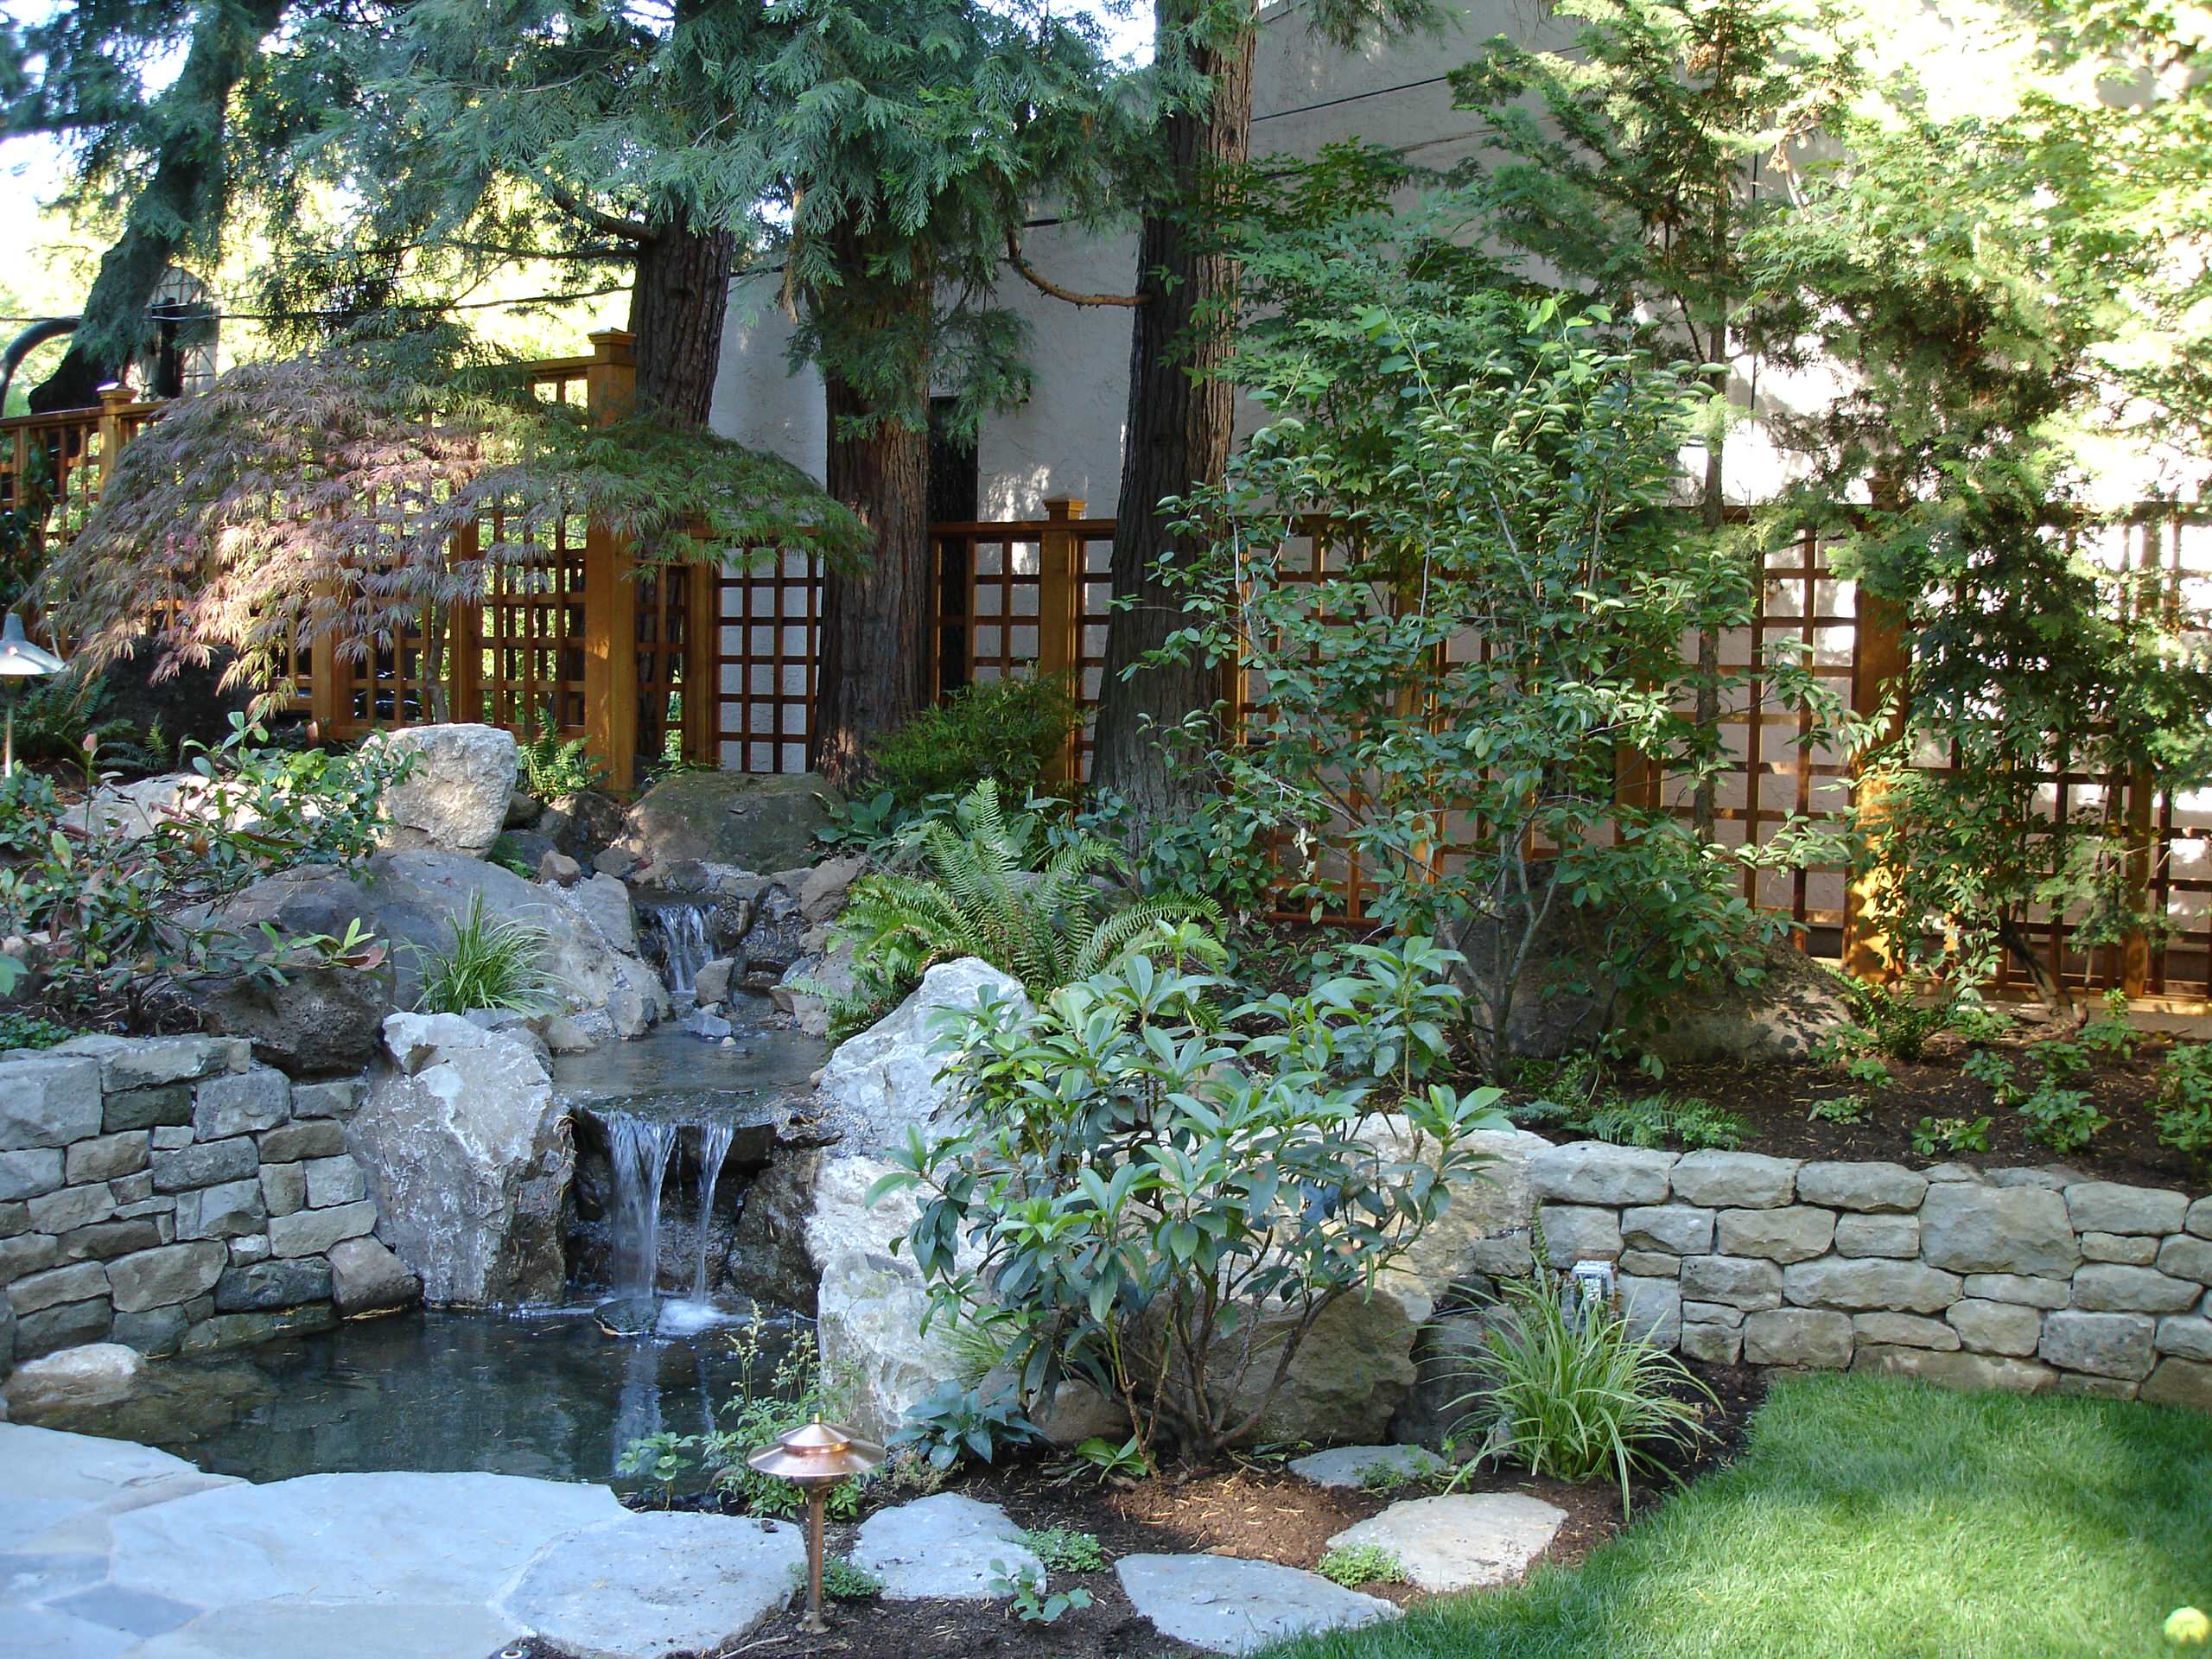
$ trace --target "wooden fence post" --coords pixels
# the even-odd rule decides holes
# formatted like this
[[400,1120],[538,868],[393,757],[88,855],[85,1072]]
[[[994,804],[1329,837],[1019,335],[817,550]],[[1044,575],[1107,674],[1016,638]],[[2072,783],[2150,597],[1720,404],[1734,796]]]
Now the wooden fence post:
[[99,390],[99,414],[97,429],[99,452],[98,472],[99,492],[103,494],[124,442],[122,412],[136,401],[135,393],[126,382],[104,384]]
[[[1040,536],[1036,673],[1041,677],[1065,677],[1071,695],[1079,702],[1082,648],[1084,555],[1082,538],[1071,529],[1049,527]],[[1047,774],[1055,782],[1078,782],[1077,734],[1071,730]],[[1087,504],[1082,498],[1055,497],[1043,502],[1050,526],[1064,526],[1083,517]]]
[[683,693],[683,753],[691,762],[718,767],[719,685],[716,682],[720,622],[720,569],[716,565],[694,562],[683,568],[685,628]]
[[[1851,684],[1852,709],[1859,716],[1875,715],[1891,696],[1897,698],[1886,735],[1894,741],[1904,728],[1904,696],[1910,664],[1904,608],[1896,602],[1868,594],[1862,587],[1857,594],[1855,637]],[[1868,981],[1885,982],[1896,977],[1895,944],[1870,918],[1870,911],[1885,879],[1878,870],[1853,874],[1847,887],[1841,950],[1842,965],[1848,973]],[[1853,814],[1862,828],[1878,824],[1885,810],[1881,787],[1854,766]]]
[[[584,664],[584,725],[587,750],[605,769],[611,787],[625,793],[635,786],[639,701],[636,652],[636,587],[632,576],[633,562],[627,544],[607,526],[595,519],[588,524],[585,550]],[[635,397],[634,335],[610,329],[589,335],[594,354],[586,371],[587,410],[594,424],[609,424],[630,410]]]

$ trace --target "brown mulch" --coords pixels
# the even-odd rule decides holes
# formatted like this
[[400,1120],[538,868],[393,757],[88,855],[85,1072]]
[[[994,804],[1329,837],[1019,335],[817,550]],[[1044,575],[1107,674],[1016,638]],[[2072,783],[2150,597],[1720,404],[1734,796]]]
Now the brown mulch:
[[[2139,1185],[2207,1190],[2208,1172],[2187,1156],[2159,1144],[2152,1109],[2157,1068],[2167,1046],[2153,1038],[2144,1040],[2131,1060],[2100,1057],[2092,1073],[2068,1085],[2085,1091],[2110,1122],[2088,1149],[2061,1154],[2029,1139],[2026,1122],[1960,1069],[1970,1046],[1948,1036],[1930,1043],[1921,1063],[1888,1062],[1892,1082],[1871,1092],[1872,1107],[1862,1122],[1848,1126],[1808,1116],[1815,1104],[1858,1092],[1840,1070],[1832,1066],[1707,1065],[1670,1068],[1666,1087],[1701,1098],[1748,1119],[1754,1130],[1743,1149],[1806,1159],[1897,1161],[1916,1168],[1949,1160],[1982,1167],[2063,1164],[2089,1177]],[[1989,1116],[1987,1152],[1916,1152],[1911,1136],[1923,1117],[1975,1120]],[[2024,1054],[2027,1045],[2049,1033],[2031,1028],[1991,1046],[2012,1063],[2016,1077],[2031,1086],[2041,1069]],[[1650,1086],[1625,1077],[1622,1086],[1632,1093]]]
[[[1386,1494],[1318,1487],[1288,1473],[1279,1458],[1264,1458],[1172,1471],[1143,1482],[1102,1484],[1093,1472],[1046,1460],[963,1468],[944,1488],[1000,1506],[1026,1529],[1066,1528],[1096,1535],[1109,1564],[1100,1572],[1053,1573],[1052,1588],[1083,1587],[1092,1601],[1048,1625],[1023,1623],[1005,1603],[952,1601],[831,1603],[830,1633],[814,1636],[801,1630],[799,1606],[715,1655],[715,1659],[759,1653],[765,1659],[969,1659],[969,1656],[1005,1656],[1007,1659],[1184,1659],[1200,1651],[1159,1635],[1123,1596],[1111,1563],[1128,1554],[1214,1553],[1313,1569],[1335,1534],[1400,1500],[1439,1490],[1428,1484]],[[1764,1393],[1764,1376],[1748,1369],[1691,1366],[1719,1402],[1707,1418],[1712,1437],[1672,1456],[1666,1474],[1634,1484],[1635,1515],[1641,1516],[1685,1481],[1729,1460]],[[1478,1471],[1455,1490],[1464,1492],[1523,1491],[1559,1505],[1569,1516],[1542,1559],[1563,1566],[1579,1561],[1624,1525],[1618,1489],[1600,1481],[1577,1487],[1507,1467]],[[828,1528],[830,1554],[850,1549],[857,1522]],[[1419,1597],[1407,1586],[1370,1585],[1362,1589],[1404,1604]],[[531,1659],[556,1659],[549,1649],[522,1643]],[[883,1502],[907,1502],[912,1493],[898,1493]]]

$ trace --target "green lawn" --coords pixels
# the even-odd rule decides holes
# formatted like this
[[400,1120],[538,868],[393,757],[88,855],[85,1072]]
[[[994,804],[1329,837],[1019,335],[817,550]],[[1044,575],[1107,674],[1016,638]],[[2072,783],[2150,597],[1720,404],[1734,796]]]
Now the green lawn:
[[2083,1399],[1963,1394],[1866,1376],[1778,1379],[1737,1463],[1664,1503],[1575,1569],[1541,1571],[1518,1591],[1443,1600],[1389,1627],[1271,1649],[1271,1659],[1713,1659],[1715,1655],[1763,1659],[1891,1659],[2065,1656],[2112,1659],[2168,1653],[2159,1624],[2175,1605],[2212,1606],[2212,1418],[2183,1410]]

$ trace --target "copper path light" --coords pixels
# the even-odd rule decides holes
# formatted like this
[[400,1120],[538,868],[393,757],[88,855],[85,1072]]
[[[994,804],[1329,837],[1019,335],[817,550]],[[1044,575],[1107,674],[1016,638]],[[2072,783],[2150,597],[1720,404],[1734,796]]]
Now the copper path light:
[[812,1421],[789,1431],[748,1456],[747,1463],[755,1471],[789,1481],[804,1491],[807,1507],[807,1546],[809,1566],[808,1609],[802,1628],[810,1633],[823,1633],[829,1628],[822,1611],[824,1510],[830,1490],[844,1478],[872,1471],[884,1462],[885,1448],[817,1416]]
[[11,609],[0,626],[0,678],[7,682],[4,743],[0,747],[0,775],[11,776],[14,770],[13,722],[18,681],[47,677],[61,671],[65,666],[63,658],[31,641],[26,635],[19,614]]

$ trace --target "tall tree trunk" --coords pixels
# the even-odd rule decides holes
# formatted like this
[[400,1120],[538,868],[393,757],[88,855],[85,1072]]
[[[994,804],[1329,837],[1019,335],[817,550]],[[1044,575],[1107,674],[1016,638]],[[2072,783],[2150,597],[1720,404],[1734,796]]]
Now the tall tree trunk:
[[[1111,568],[1113,592],[1134,601],[1109,620],[1092,779],[1128,799],[1139,825],[1187,810],[1205,787],[1201,773],[1163,752],[1163,730],[1213,703],[1220,694],[1219,677],[1201,664],[1137,667],[1181,622],[1181,596],[1156,573],[1159,562],[1174,548],[1160,499],[1224,478],[1233,433],[1234,391],[1217,373],[1230,349],[1228,311],[1238,279],[1234,260],[1201,246],[1186,219],[1169,206],[1147,213],[1141,232],[1125,448]],[[1254,33],[1247,28],[1224,47],[1199,52],[1198,66],[1212,80],[1213,98],[1207,110],[1175,111],[1162,119],[1164,177],[1185,187],[1219,166],[1242,163],[1249,156]],[[1160,35],[1188,22],[1192,0],[1154,0]]]
[[931,572],[927,518],[928,434],[896,420],[878,419],[861,435],[847,430],[847,423],[872,414],[866,399],[842,378],[830,373],[824,378],[829,432],[825,485],[830,496],[856,512],[874,534],[870,562],[864,572],[827,571],[823,584],[810,764],[840,786],[861,776],[866,745],[900,726],[925,706],[930,692]]
[[229,181],[225,150],[227,113],[232,94],[283,11],[284,0],[210,0],[200,7],[184,65],[154,106],[160,135],[151,175],[127,212],[122,235],[103,257],[69,347],[54,374],[28,394],[33,411],[91,406],[101,385],[117,380],[154,336],[148,308],[163,276],[195,236],[210,239],[221,230],[228,206]]
[[726,315],[736,238],[728,230],[702,235],[680,222],[657,230],[639,245],[630,305],[629,330],[635,337],[639,400],[675,424],[703,428],[708,421]]

